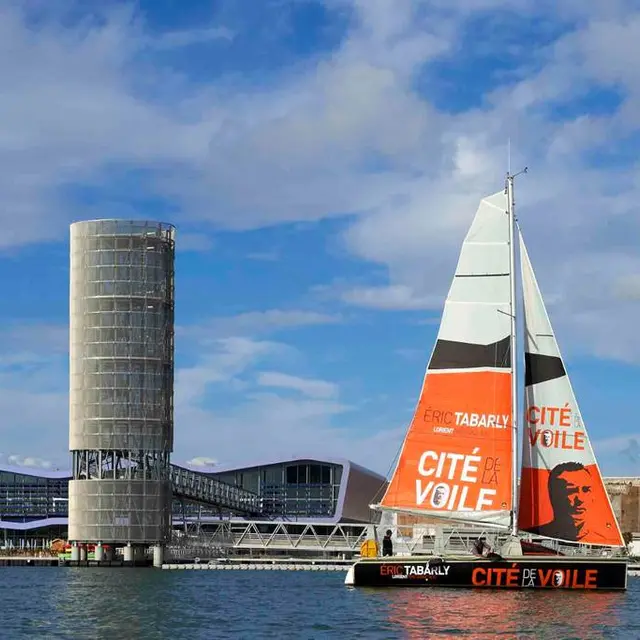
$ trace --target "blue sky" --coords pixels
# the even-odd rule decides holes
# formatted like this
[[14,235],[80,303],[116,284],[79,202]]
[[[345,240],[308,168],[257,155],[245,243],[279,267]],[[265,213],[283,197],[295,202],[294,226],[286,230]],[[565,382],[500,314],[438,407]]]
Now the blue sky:
[[202,459],[238,463],[285,455],[340,455],[387,473],[411,416],[458,251],[480,197],[502,188],[510,137],[513,167],[530,166],[517,191],[520,220],[598,457],[606,474],[640,474],[635,397],[639,382],[640,345],[635,331],[640,299],[638,139],[640,124],[640,75],[632,62],[640,28],[640,13],[629,0],[547,2],[518,0],[147,0],[130,2],[0,0],[0,223],[0,266],[6,303],[0,306],[0,402],[3,457],[16,462],[68,466],[67,357],[68,223],[101,216],[170,220],[178,227],[175,462]]

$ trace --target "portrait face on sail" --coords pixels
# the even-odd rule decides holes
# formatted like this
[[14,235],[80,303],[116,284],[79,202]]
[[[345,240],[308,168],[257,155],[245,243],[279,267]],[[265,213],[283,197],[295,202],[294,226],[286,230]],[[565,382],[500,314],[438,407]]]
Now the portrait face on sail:
[[551,474],[550,479],[550,497],[555,512],[556,504],[558,509],[566,512],[578,532],[584,527],[588,510],[593,503],[593,483],[591,475],[588,470],[578,463],[559,465],[568,468],[557,475]]
[[548,484],[549,498],[553,509],[554,517],[552,521],[543,525],[539,529],[539,534],[571,540],[579,541],[588,534],[593,533],[588,525],[588,517],[590,509],[594,502],[594,485],[591,473],[585,466],[577,462],[565,462],[554,467],[549,476]]
[[446,489],[443,485],[439,485],[434,488],[431,500],[433,506],[437,508],[441,507],[446,498]]

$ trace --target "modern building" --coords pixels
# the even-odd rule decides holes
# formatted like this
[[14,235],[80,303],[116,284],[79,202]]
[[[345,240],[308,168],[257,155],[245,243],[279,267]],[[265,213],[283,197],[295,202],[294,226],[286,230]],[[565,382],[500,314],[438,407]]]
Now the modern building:
[[[125,546],[124,560],[132,559],[136,548],[156,544],[157,561],[161,560],[162,546],[169,540],[171,503],[170,456],[173,446],[174,303],[174,226],[162,223],[142,221],[98,220],[74,223],[71,228],[70,337],[70,416],[69,445],[72,455],[72,479],[69,483],[69,538],[74,543],[96,543],[96,559],[102,559],[102,544]],[[79,558],[82,550],[74,546],[74,554]]]
[[0,543],[3,547],[31,547],[40,548],[48,546],[51,540],[58,538],[66,539],[68,522],[68,488],[71,477],[70,471],[53,471],[1,464],[0,469]]
[[[370,510],[369,505],[380,497],[386,486],[385,478],[348,460],[337,458],[296,458],[238,467],[221,467],[205,475],[238,487],[250,490],[262,497],[262,513],[251,518],[235,515],[227,511],[199,505],[183,497],[174,496],[172,507],[174,531],[183,531],[187,527],[211,530],[221,523],[246,527],[248,523],[255,524],[261,531],[274,530],[279,525],[299,528],[301,534],[306,526],[314,526],[320,532],[375,522],[379,514]],[[45,547],[55,538],[67,539],[67,527],[70,517],[67,485],[73,482],[71,471],[53,471],[23,467],[0,466],[0,540],[13,547]],[[205,470],[200,467],[190,467],[201,473]]]
[[199,470],[228,484],[239,486],[260,496],[262,504],[262,519],[294,521],[357,522],[366,523],[373,522],[378,515],[368,507],[373,502],[380,499],[386,487],[386,478],[346,459],[306,457],[281,460],[269,460],[242,467],[229,466],[212,468],[210,472],[199,467]]

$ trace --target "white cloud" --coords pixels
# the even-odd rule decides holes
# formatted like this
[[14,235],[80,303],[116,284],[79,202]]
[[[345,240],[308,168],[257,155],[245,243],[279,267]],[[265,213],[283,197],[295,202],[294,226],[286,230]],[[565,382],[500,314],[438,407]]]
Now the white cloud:
[[[143,98],[143,86],[155,82],[148,68],[144,71],[133,60],[145,42],[128,9],[111,7],[100,20],[97,14],[74,25],[59,4],[59,15],[52,9],[38,21],[29,20],[27,5],[3,1],[0,5],[0,79],[3,89],[0,99],[0,188],[4,195],[0,220],[7,231],[0,238],[0,248],[35,241],[64,237],[64,227],[73,213],[73,206],[66,201],[65,190],[74,185],[101,186],[104,171],[116,169],[119,162],[152,168],[204,155],[207,144],[202,135],[206,130],[206,122],[197,127]],[[162,81],[168,90],[172,82],[165,76]]]
[[200,457],[195,457],[190,460],[186,462],[187,465],[195,467],[207,467],[205,468],[215,467],[219,462],[215,459],[204,456],[198,456]]
[[297,391],[306,396],[313,398],[326,399],[338,396],[338,388],[336,384],[324,380],[304,378],[273,371],[266,372],[260,372],[257,377],[257,382],[258,386],[286,389]]
[[243,385],[242,374],[248,369],[262,360],[277,354],[281,355],[292,349],[286,345],[269,341],[260,341],[242,337],[232,337],[217,339],[198,359],[194,366],[178,368],[175,375],[175,405],[184,405],[203,397],[210,386],[216,384],[234,385],[238,387]]
[[[634,108],[640,85],[640,74],[628,63],[640,18],[628,3],[617,3],[615,8],[586,3],[563,7],[567,30],[549,47],[530,50],[526,65],[491,94],[486,94],[483,107],[436,116],[439,126],[412,178],[397,175],[396,186],[402,184],[403,197],[378,201],[377,205],[355,220],[345,235],[347,246],[358,256],[388,269],[389,286],[355,288],[342,297],[349,303],[387,309],[432,308],[441,306],[450,283],[461,242],[481,197],[502,188],[506,163],[506,138],[513,137],[513,170],[530,163],[531,173],[517,181],[517,198],[519,217],[545,297],[552,302],[552,318],[564,347],[590,352],[600,356],[639,361],[633,319],[640,308],[621,305],[620,297],[632,298],[640,263],[634,243],[628,240],[640,231],[637,204],[640,194],[636,168],[632,162],[608,169],[605,163],[592,168],[588,159],[624,143],[624,137],[640,127],[640,111]],[[575,115],[560,116],[553,109],[581,99],[596,83],[620,90],[624,105],[614,114],[591,115],[578,107]],[[613,329],[621,339],[615,350],[605,344]],[[543,4],[535,9],[544,13],[549,7]],[[628,13],[619,10],[625,4]],[[438,153],[431,152],[437,143]]]
[[[176,373],[175,446],[174,460],[189,459],[193,451],[201,452],[198,457],[208,457],[226,463],[240,463],[274,457],[304,455],[336,455],[347,456],[386,472],[390,457],[397,449],[405,427],[390,429],[388,423],[379,425],[369,420],[367,433],[363,433],[357,417],[361,408],[339,400],[340,388],[336,382],[300,376],[294,372],[302,364],[306,364],[304,355],[285,344],[252,337],[235,337],[212,340],[198,333],[198,338],[189,350],[198,356],[192,366],[179,368]],[[288,326],[293,317],[277,314],[271,318],[285,319]],[[281,329],[281,321],[269,324],[272,331]],[[295,316],[298,321],[309,318],[302,313]],[[270,369],[260,370],[267,362]],[[258,327],[264,330],[264,324],[258,323]]]
[[407,285],[391,285],[378,287],[360,287],[345,291],[342,295],[342,299],[348,303],[360,306],[384,310],[415,310],[432,308],[441,304],[439,299],[416,296],[414,291]]
[[44,461],[51,460],[62,468],[68,467],[68,379],[67,374],[68,332],[66,327],[57,325],[17,323],[0,329],[0,414],[2,418],[0,433],[7,448],[22,449],[21,453],[13,454],[8,460],[13,464],[24,464],[28,466],[45,466]]
[[282,457],[337,455],[347,457],[382,472],[387,472],[393,455],[397,452],[405,431],[405,425],[394,426],[387,424],[382,428],[363,430],[336,426],[349,416],[349,407],[333,400],[306,398],[285,398],[275,394],[251,392],[244,396],[244,400],[225,410],[209,410],[189,404],[177,409],[177,425],[189,425],[189,429],[177,430],[174,460],[187,459],[189,451],[198,450],[226,464],[244,463]]
[[16,322],[0,328],[0,353],[24,353],[33,352],[46,354],[50,357],[68,353],[69,343],[69,334],[67,326],[41,322],[20,324]]
[[279,253],[275,251],[255,252],[250,253],[245,256],[249,259],[258,261],[273,262],[277,261],[282,258]]
[[[277,456],[277,444],[308,451],[327,443],[326,434],[340,434],[330,421],[351,409],[337,400],[339,390],[336,384],[329,381],[305,378],[274,369],[295,368],[303,356],[286,343],[254,337],[260,334],[297,326],[336,320],[330,316],[299,310],[291,312],[273,312],[249,314],[237,324],[241,330],[237,335],[226,335],[232,325],[228,320],[219,327],[219,332],[195,332],[179,347],[178,358],[192,362],[178,366],[175,377],[176,460],[192,458],[191,463],[211,464],[214,460],[230,460],[237,454],[239,441],[248,457],[260,456],[264,445],[257,440],[265,429],[270,435],[269,452]],[[68,397],[67,358],[68,340],[66,327],[36,325],[32,326],[13,326],[0,331],[5,349],[0,354],[0,412],[3,416],[2,437],[5,442],[21,443],[25,450],[11,458],[14,464],[39,465],[38,460],[50,459],[59,467],[68,467]],[[302,395],[288,398],[264,392],[265,387],[297,391]],[[271,370],[259,372],[256,368],[267,364]],[[341,451],[328,446],[326,452],[335,454]],[[248,334],[253,326],[254,338]],[[195,451],[203,453],[193,458]]]
[[231,30],[225,27],[209,27],[211,28],[195,29],[180,31],[167,32],[155,37],[148,38],[144,41],[146,47],[162,50],[181,48],[199,44],[206,43],[217,40],[232,40],[236,34]]
[[625,435],[597,440],[593,442],[594,452],[598,457],[599,465],[605,475],[616,476],[636,476],[640,475],[640,434],[636,433],[629,433]]
[[224,336],[252,336],[308,326],[340,323],[342,319],[339,315],[299,309],[270,309],[265,311],[252,311],[230,316],[220,316],[196,325],[181,326],[177,328],[177,335],[186,339],[196,339],[204,342],[218,339]]
[[[0,51],[5,53],[0,75],[5,90],[0,97],[0,163],[6,215],[11,215],[12,231],[1,239],[6,246],[60,235],[73,204],[62,200],[65,188],[76,183],[104,189],[122,167],[145,168],[136,187],[172,198],[186,212],[228,227],[245,228],[285,221],[314,219],[367,209],[396,192],[393,173],[371,175],[361,167],[374,155],[399,158],[410,168],[422,152],[434,110],[407,89],[399,73],[407,59],[416,64],[445,50],[447,42],[433,25],[409,39],[397,37],[398,29],[412,19],[409,2],[385,14],[394,20],[363,20],[363,26],[332,58],[310,61],[305,69],[266,90],[246,88],[237,95],[214,84],[193,86],[168,68],[153,68],[139,60],[140,51],[151,48],[180,46],[229,34],[216,26],[150,36],[128,8],[103,11],[101,18],[75,24],[51,10],[38,23],[30,22],[17,4],[0,4]],[[102,200],[112,209],[124,205],[108,202],[117,186],[113,183]],[[117,203],[127,200],[117,193]],[[99,214],[85,208],[83,214]]]
[[615,294],[620,300],[627,301],[636,301],[640,300],[640,273],[635,273],[633,274],[621,277],[618,281],[613,283],[613,289]]
[[30,376],[26,375],[19,380],[14,380],[9,384],[5,384],[5,378],[0,379],[0,414],[3,418],[0,432],[4,445],[21,450],[21,454],[13,454],[12,464],[30,464],[41,457],[54,462],[63,469],[69,466],[68,441],[68,396],[64,391],[50,392],[39,390],[37,382],[42,381],[49,386],[53,386],[51,375],[44,376]]
[[[551,312],[561,338],[601,356],[640,361],[634,324],[638,311],[635,283],[640,270],[635,239],[639,230],[640,183],[635,159],[619,160],[613,168],[589,162],[603,152],[623,152],[640,126],[640,73],[633,63],[640,17],[633,3],[620,0],[563,3],[495,0],[469,1],[353,0],[354,23],[338,49],[271,77],[269,82],[235,92],[230,78],[195,85],[176,72],[140,62],[140,51],[183,46],[226,37],[218,25],[203,25],[191,32],[170,33],[154,39],[124,10],[110,11],[105,18],[73,25],[56,19],[55,10],[38,23],[27,21],[20,3],[0,3],[0,189],[3,195],[1,248],[62,236],[74,208],[67,195],[73,184],[107,192],[107,205],[132,210],[125,201],[131,187],[119,184],[128,169],[143,169],[135,190],[169,197],[183,221],[190,216],[234,229],[351,214],[351,223],[343,238],[351,254],[384,269],[390,281],[379,289],[365,284],[341,287],[344,301],[373,308],[417,309],[438,306],[450,282],[461,241],[480,197],[502,187],[507,137],[512,137],[514,169],[530,163],[531,174],[517,183],[518,213],[545,296],[557,301]],[[331,398],[286,399],[251,388],[255,367],[265,361],[280,372],[286,346],[258,338],[271,330],[341,321],[335,316],[313,311],[274,310],[243,314],[181,329],[178,340],[200,341],[201,358],[177,371],[178,414],[189,427],[192,456],[199,437],[226,457],[231,453],[235,429],[250,447],[302,447],[303,443],[359,449],[354,443],[373,442],[335,428],[349,407]],[[450,55],[467,59],[463,39],[467,19],[493,19],[495,35],[483,44],[484,52],[518,56],[504,46],[504,21],[521,19],[544,18],[555,29],[564,21],[560,35],[550,35],[548,47],[527,47],[526,58],[493,83],[473,108],[438,109],[438,83],[429,64]],[[9,376],[3,375],[0,405],[16,429],[66,419],[64,395],[33,390],[54,367],[42,350],[26,341],[1,353],[4,371],[30,364],[30,387],[8,392]],[[578,103],[588,90],[602,87],[618,91],[623,104],[613,113],[592,114]],[[246,389],[245,401],[233,411],[202,408],[209,388]],[[203,237],[186,235],[184,250],[208,250]],[[255,439],[265,431],[271,437],[265,445]],[[58,340],[56,357],[64,357],[63,340]],[[616,333],[615,352],[607,337]]]
[[10,464],[18,466],[30,467],[38,469],[48,469],[53,465],[50,461],[35,457],[16,455],[9,455],[7,459]]
[[176,250],[179,252],[206,252],[211,250],[214,246],[213,240],[206,234],[187,233],[183,234],[180,234],[176,244]]

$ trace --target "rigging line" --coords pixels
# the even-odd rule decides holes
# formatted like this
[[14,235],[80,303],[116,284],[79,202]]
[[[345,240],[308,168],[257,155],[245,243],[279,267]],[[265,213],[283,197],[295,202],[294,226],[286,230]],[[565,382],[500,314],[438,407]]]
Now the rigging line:
[[[405,435],[402,439],[390,464],[385,475],[385,479],[389,478],[389,484],[391,480],[390,475],[392,471],[395,467],[399,459],[400,454],[404,443],[404,439],[406,436],[406,432]],[[386,491],[387,487],[383,490],[381,486],[373,497],[372,502],[376,502],[382,493],[383,496]]]

